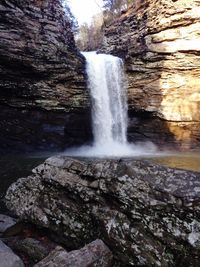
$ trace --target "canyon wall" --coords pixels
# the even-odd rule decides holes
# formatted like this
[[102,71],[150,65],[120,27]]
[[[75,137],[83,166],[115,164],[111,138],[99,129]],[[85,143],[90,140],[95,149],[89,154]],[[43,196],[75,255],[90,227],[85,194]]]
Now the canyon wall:
[[69,20],[65,15],[59,0],[2,0],[0,3],[0,142],[1,146],[0,150],[11,150],[15,149],[30,150],[34,148],[41,149],[51,149],[61,148],[71,144],[84,142],[91,136],[90,121],[89,100],[85,82],[85,62],[84,57],[80,54],[76,48]]
[[103,46],[101,50],[124,58],[128,81],[129,117],[129,139],[132,141],[150,140],[160,145],[166,145],[183,149],[193,148],[194,149],[199,148],[200,142],[200,14],[200,0],[135,0],[133,6],[114,23],[106,28]]

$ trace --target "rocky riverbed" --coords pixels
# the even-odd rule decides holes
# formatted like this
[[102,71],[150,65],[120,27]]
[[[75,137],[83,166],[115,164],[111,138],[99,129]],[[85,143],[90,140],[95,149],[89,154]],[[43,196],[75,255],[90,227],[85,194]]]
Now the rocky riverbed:
[[111,267],[113,257],[111,252],[105,244],[99,239],[94,241],[80,249],[73,251],[69,251],[63,246],[52,241],[48,236],[48,232],[44,229],[39,229],[30,224],[24,223],[5,215],[0,215],[0,267],[47,267],[51,266],[58,267]]

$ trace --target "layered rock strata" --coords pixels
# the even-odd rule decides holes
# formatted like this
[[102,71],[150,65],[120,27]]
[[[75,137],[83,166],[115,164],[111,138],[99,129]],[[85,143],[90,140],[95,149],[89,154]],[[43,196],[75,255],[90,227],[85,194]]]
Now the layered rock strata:
[[56,233],[54,236],[61,242],[71,249],[76,249],[97,238],[101,238],[113,252],[117,266],[180,267],[187,266],[198,267],[200,259],[199,247],[200,241],[200,173],[175,169],[164,167],[144,161],[118,160],[102,160],[80,161],[61,156],[51,158],[33,170],[33,174],[27,178],[21,178],[9,188],[6,197],[7,208],[23,219],[47,228]]
[[200,53],[200,0],[169,0],[135,0],[132,7],[117,21],[105,29],[105,35],[102,51],[124,57],[128,80],[128,93],[130,117],[130,126],[129,131],[131,140],[137,140],[149,139],[161,144],[167,143],[184,148],[197,148],[200,144]]
[[[86,89],[84,67],[85,69],[85,62],[83,57],[76,49],[69,19],[65,15],[60,0],[2,0],[0,4],[0,113],[0,141],[4,148],[9,148],[34,145],[41,148],[51,145],[54,147],[60,146],[64,143],[69,143],[86,138],[88,126],[89,108],[88,94]],[[68,141],[65,134],[69,132],[69,128],[72,128],[72,134]]]

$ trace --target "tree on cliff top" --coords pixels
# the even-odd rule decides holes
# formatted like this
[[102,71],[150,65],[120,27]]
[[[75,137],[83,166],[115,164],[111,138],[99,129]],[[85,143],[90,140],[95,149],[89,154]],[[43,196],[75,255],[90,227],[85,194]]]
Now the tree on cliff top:
[[121,12],[127,9],[129,5],[133,3],[134,0],[103,0],[104,4],[104,6],[103,6],[105,10],[112,12],[113,14],[117,16],[121,14]]
[[105,27],[109,25],[117,18],[121,16],[122,12],[126,11],[131,4],[133,4],[134,0],[103,0],[104,4],[103,9],[104,20],[104,24],[103,26]]
[[61,0],[61,3],[64,9],[65,14],[70,23],[71,27],[73,32],[77,33],[79,28],[78,22],[77,20],[72,13],[67,0]]
[[97,50],[101,45],[103,37],[102,27],[103,21],[103,15],[104,14],[100,13],[93,16],[90,26],[86,23],[80,26],[78,36],[77,34],[76,40],[77,46],[78,46],[80,50],[85,51]]
[[128,10],[127,9],[129,5],[130,4],[134,2],[134,0],[103,0],[105,5],[101,8],[99,5],[101,12],[93,16],[92,20],[90,24],[84,23],[84,24],[80,26],[78,33],[76,36],[76,43],[80,50],[84,51],[88,51],[97,50],[101,47],[103,39],[104,32],[104,28],[109,25],[117,18],[121,15],[122,11]]

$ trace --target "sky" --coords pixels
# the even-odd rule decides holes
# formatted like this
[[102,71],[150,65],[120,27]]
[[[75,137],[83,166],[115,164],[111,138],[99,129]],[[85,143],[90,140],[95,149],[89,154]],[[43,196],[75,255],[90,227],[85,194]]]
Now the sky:
[[101,11],[100,7],[102,6],[103,2],[102,0],[68,0],[68,2],[71,8],[71,10],[73,14],[76,18],[78,20],[79,26],[85,22],[89,24],[91,21],[92,16],[100,12]]

